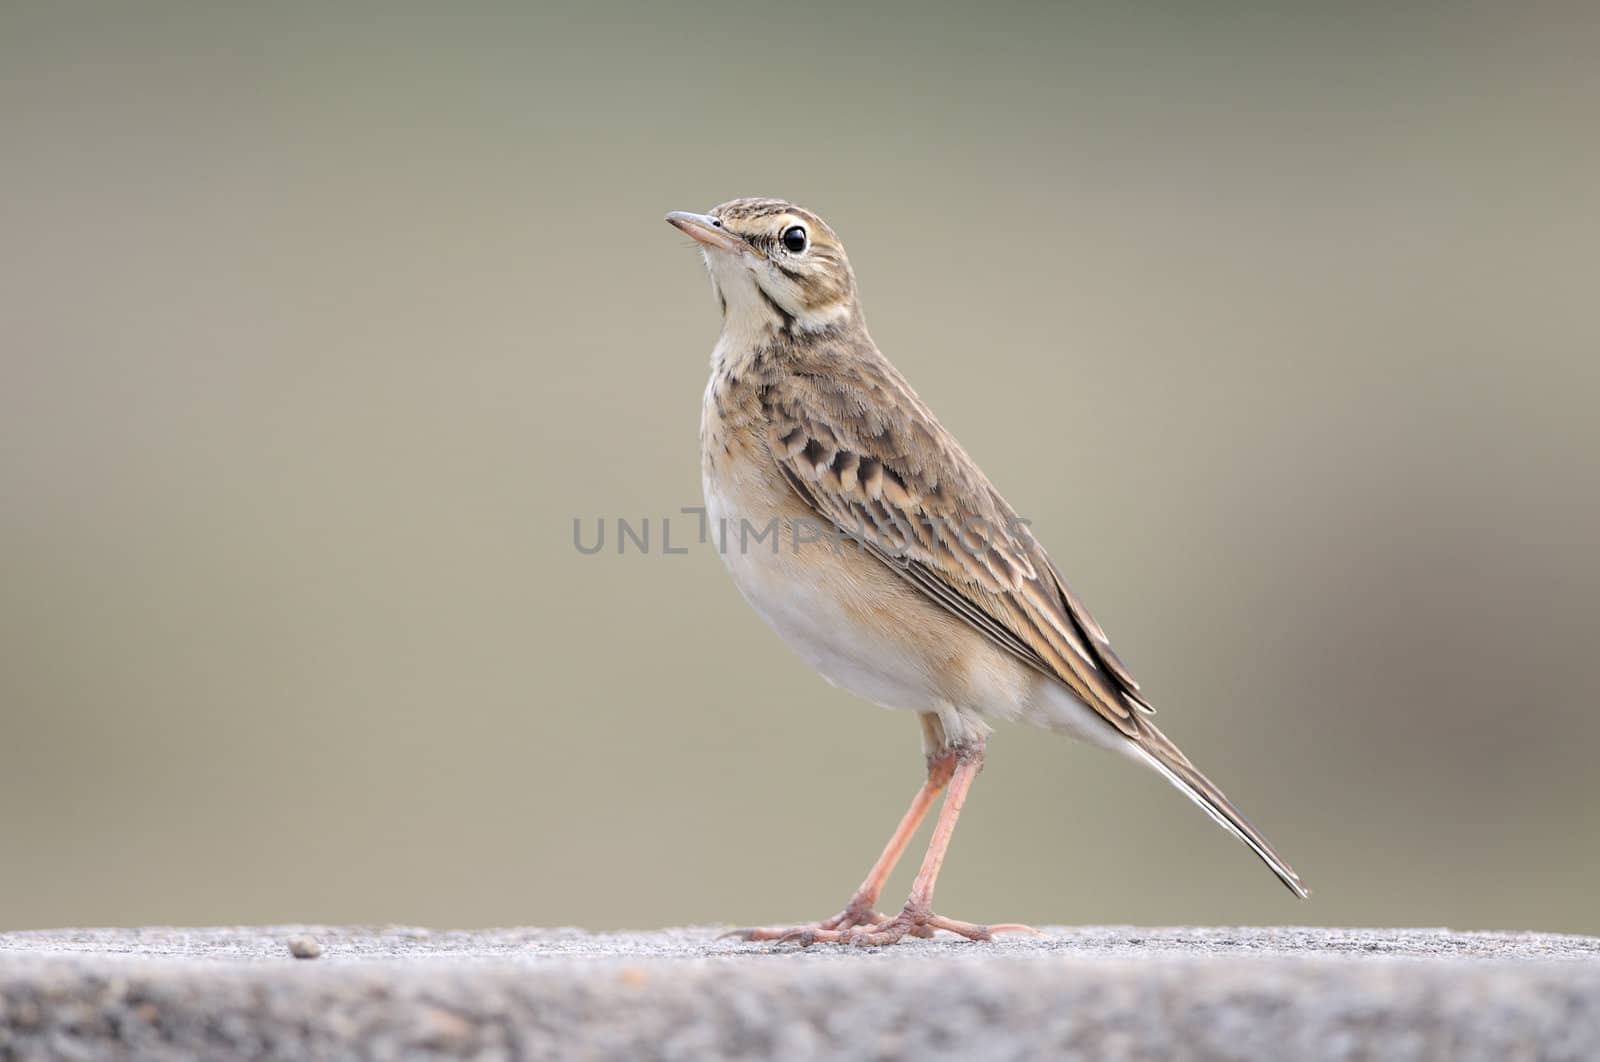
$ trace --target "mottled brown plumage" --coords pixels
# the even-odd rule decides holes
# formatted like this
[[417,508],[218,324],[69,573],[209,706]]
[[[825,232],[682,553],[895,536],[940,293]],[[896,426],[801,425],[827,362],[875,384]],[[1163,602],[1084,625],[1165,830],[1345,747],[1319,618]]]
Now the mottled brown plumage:
[[[725,317],[702,416],[702,456],[708,508],[721,522],[776,523],[790,535],[773,555],[723,547],[730,569],[748,600],[826,678],[882,704],[919,711],[928,737],[929,782],[852,903],[835,919],[795,930],[801,938],[882,943],[941,927],[984,939],[995,929],[939,918],[929,910],[933,884],[954,819],[979,761],[990,718],[1015,718],[1068,732],[1135,757],[1160,772],[1250,846],[1296,894],[1306,894],[1296,875],[1227,800],[1147,718],[1153,711],[1100,628],[1012,508],[870,339],[856,296],[854,275],[838,238],[817,215],[779,200],[744,198],[703,215],[675,214],[668,219],[701,243]],[[912,900],[895,920],[871,913],[878,889],[926,806],[947,780],[952,789]],[[812,521],[837,533],[830,542],[800,541]],[[757,929],[756,939],[792,932]]]

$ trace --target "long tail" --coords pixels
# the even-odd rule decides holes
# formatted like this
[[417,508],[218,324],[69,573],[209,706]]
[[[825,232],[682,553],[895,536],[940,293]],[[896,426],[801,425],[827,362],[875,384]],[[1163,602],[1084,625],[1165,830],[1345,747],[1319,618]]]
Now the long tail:
[[1135,755],[1157,771],[1220,825],[1247,845],[1298,898],[1307,898],[1311,893],[1296,873],[1265,838],[1209,779],[1193,766],[1178,748],[1149,722],[1141,719],[1145,740],[1128,742]]

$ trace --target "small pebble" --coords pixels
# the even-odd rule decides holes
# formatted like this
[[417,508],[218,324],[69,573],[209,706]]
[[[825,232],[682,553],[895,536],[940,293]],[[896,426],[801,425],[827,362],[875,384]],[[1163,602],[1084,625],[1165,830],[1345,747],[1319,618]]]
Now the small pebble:
[[322,944],[314,937],[307,935],[298,935],[288,939],[287,946],[292,956],[298,959],[314,959],[320,957],[323,952]]

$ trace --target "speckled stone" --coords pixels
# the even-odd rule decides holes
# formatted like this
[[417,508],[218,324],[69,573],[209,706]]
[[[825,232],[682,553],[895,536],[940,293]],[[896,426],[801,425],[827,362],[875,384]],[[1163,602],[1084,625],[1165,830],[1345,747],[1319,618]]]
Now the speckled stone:
[[[888,949],[770,946],[718,939],[713,928],[599,935],[573,929],[468,931],[299,927],[53,931],[0,934],[0,1058],[158,1057],[376,1058],[806,1059],[1145,1059],[1600,1059],[1600,938],[1413,930],[1058,928],[985,946],[953,940],[913,941]],[[314,935],[326,951],[316,963],[291,959],[286,940]]]

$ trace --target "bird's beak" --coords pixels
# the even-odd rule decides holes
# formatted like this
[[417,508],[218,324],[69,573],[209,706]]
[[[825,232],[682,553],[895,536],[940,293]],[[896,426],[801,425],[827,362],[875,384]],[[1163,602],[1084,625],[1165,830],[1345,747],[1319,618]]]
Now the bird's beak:
[[703,245],[732,252],[743,251],[756,254],[756,249],[739,237],[725,230],[720,219],[708,215],[681,211],[674,211],[667,214],[665,220]]

